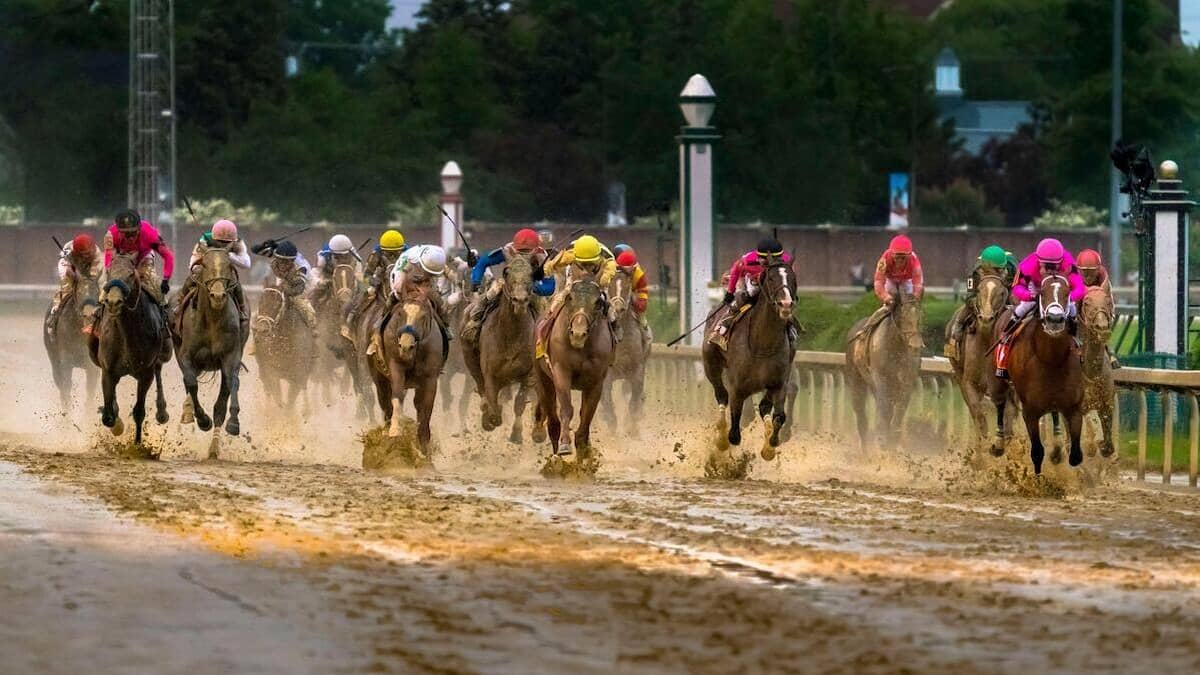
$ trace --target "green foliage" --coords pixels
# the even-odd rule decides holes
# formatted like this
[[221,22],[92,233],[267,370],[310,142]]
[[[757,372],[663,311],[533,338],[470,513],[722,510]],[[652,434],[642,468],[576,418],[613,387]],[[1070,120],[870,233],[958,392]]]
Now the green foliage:
[[1102,227],[1107,224],[1108,214],[1107,210],[1095,208],[1089,205],[1076,202],[1064,202],[1052,198],[1050,208],[1039,215],[1032,222],[1033,228],[1042,230],[1081,229]]
[[190,200],[193,213],[189,213],[186,208],[182,206],[176,209],[174,216],[177,222],[191,222],[193,217],[202,226],[206,228],[222,218],[231,220],[240,227],[247,227],[256,228],[275,223],[279,220],[279,214],[266,209],[260,210],[251,203],[237,208],[229,200],[219,198],[204,200]]
[[431,193],[419,199],[409,202],[397,200],[391,204],[391,217],[387,226],[401,230],[415,226],[424,226],[438,221],[439,196],[435,193]]
[[965,179],[959,178],[943,189],[919,189],[917,204],[919,221],[923,226],[946,227],[968,226],[973,227],[997,227],[1003,224],[1003,216],[996,210],[988,207],[984,193]]
[[24,208],[19,206],[0,204],[0,225],[18,225],[23,223],[24,219]]

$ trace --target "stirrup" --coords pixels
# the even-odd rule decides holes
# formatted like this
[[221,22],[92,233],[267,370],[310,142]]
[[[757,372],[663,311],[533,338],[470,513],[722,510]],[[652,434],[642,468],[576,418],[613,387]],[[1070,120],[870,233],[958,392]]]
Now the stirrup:
[[340,329],[339,335],[352,343],[354,341],[352,336],[350,330],[349,326],[343,324]]
[[369,356],[380,352],[382,345],[377,333],[372,335],[366,354]]
[[728,341],[728,336],[714,331],[708,338],[708,342],[719,348],[723,351],[727,351]]

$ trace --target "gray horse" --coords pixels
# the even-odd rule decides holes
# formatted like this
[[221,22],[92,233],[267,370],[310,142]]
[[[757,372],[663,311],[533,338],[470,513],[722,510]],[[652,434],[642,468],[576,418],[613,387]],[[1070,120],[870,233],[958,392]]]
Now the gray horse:
[[874,398],[876,406],[876,435],[882,440],[895,441],[900,432],[904,415],[919,374],[921,350],[924,346],[920,328],[923,315],[919,297],[902,293],[888,314],[877,324],[864,331],[869,318],[862,319],[851,328],[847,336],[845,376],[856,418],[861,449],[866,450],[868,443],[868,418],[866,412],[866,398],[869,392]]

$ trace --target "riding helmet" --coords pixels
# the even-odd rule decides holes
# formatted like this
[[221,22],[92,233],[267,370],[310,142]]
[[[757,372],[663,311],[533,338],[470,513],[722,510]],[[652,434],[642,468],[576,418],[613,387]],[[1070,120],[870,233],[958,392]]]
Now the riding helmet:
[[888,249],[894,253],[902,253],[907,254],[913,252],[913,245],[910,239],[905,235],[896,235],[891,241]]
[[574,257],[577,262],[595,262],[601,258],[602,250],[601,244],[594,236],[588,235],[583,235],[576,240],[573,244]]
[[618,243],[612,249],[614,254],[619,257],[623,253],[626,251],[631,251],[633,250],[631,246],[625,243]]
[[533,230],[529,228],[523,228],[515,233],[512,242],[513,246],[516,250],[525,252],[532,251],[539,246],[539,238],[537,233]]
[[351,252],[354,248],[350,238],[343,234],[337,234],[330,239],[328,245],[330,250],[336,254],[346,254]]
[[1006,266],[1008,260],[1008,256],[1006,252],[1002,247],[995,245],[991,245],[983,249],[979,257],[980,261],[986,264],[997,268]]
[[616,259],[616,263],[619,267],[630,268],[638,264],[636,255],[631,249],[627,249],[619,254]]
[[222,219],[214,223],[211,231],[212,239],[225,242],[235,242],[238,238],[238,231],[235,223],[227,219]]
[[135,232],[140,228],[141,220],[140,214],[131,207],[117,213],[114,219],[114,222],[119,230],[124,232],[126,231]]
[[1047,263],[1061,263],[1065,254],[1065,249],[1062,243],[1058,240],[1054,238],[1047,238],[1040,241],[1036,248],[1036,256],[1040,262]]
[[71,242],[71,254],[80,257],[91,257],[95,252],[95,244],[93,238],[87,234],[80,234],[73,238]]
[[1099,268],[1101,264],[1100,254],[1094,250],[1090,249],[1086,249],[1079,252],[1076,261],[1077,267],[1081,270],[1093,270]]
[[780,256],[783,252],[783,248],[781,243],[773,237],[765,237],[759,241],[755,251],[759,254],[766,256]]
[[419,248],[416,258],[419,265],[425,272],[435,276],[440,276],[444,274],[446,265],[446,255],[444,250],[440,246],[424,245]]
[[379,245],[382,250],[389,251],[399,251],[405,249],[405,239],[401,232],[394,229],[389,229],[382,234],[379,241]]
[[297,257],[298,253],[297,247],[290,241],[284,241],[277,243],[272,254],[274,258],[293,260]]

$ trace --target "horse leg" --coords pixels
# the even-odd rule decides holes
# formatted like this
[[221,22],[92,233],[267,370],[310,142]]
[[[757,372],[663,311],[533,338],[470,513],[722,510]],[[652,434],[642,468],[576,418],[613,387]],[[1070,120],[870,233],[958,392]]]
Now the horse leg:
[[618,423],[618,419],[616,413],[616,407],[613,391],[616,381],[611,372],[606,376],[601,397],[601,413],[604,421],[611,429],[616,430]]
[[486,431],[490,431],[498,427],[503,422],[498,400],[500,387],[491,373],[484,373],[484,383],[482,413],[482,428]]
[[540,365],[535,365],[538,390],[538,406],[535,420],[534,441],[539,442],[549,439],[552,453],[555,452],[560,436],[561,426],[555,411],[555,391],[552,379],[541,369]]
[[873,387],[876,410],[876,422],[875,435],[877,439],[877,447],[884,447],[890,439],[891,433],[891,411],[892,407],[890,387],[883,378],[875,377]]
[[1081,436],[1083,420],[1083,413],[1081,408],[1076,408],[1067,415],[1068,429],[1070,440],[1069,456],[1068,459],[1070,466],[1079,466],[1083,461],[1083,455],[1081,447]]
[[375,383],[376,398],[382,415],[383,422],[387,424],[390,420],[392,411],[391,404],[390,381],[388,378],[381,375],[373,375],[373,379]]
[[[788,417],[788,409],[787,405],[788,397],[786,387],[781,386],[768,391],[772,406],[772,417],[767,427],[769,431],[766,442],[771,450],[768,457],[764,456],[764,459],[774,459],[774,448],[778,447],[781,441],[781,434]],[[763,447],[764,453],[768,447]],[[768,422],[764,418],[764,423]]]
[[1010,431],[1007,418],[1010,408],[1007,394],[998,397],[994,403],[996,414],[996,439],[992,444],[990,450],[991,454],[995,457],[999,457],[1003,455],[1005,451],[1005,447]]
[[229,398],[230,386],[230,377],[227,372],[227,370],[223,367],[220,372],[220,384],[217,397],[214,402],[213,413],[213,419],[214,427],[220,428],[224,424],[226,417]]
[[200,430],[207,431],[212,428],[212,421],[202,407],[198,397],[198,384],[197,375],[190,361],[183,359],[178,359],[188,400],[191,405],[191,411],[185,406],[182,420],[186,422],[189,418],[194,416],[194,420]]
[[969,414],[971,418],[976,437],[971,451],[974,452],[989,440],[988,435],[988,426],[983,404],[983,395],[972,382],[965,381],[960,384],[960,389]]
[[[773,393],[778,393],[779,388],[773,388],[765,392],[758,405],[758,414],[763,424],[764,436],[760,452],[760,456],[767,461],[773,460],[775,456],[774,448],[779,443],[772,415],[775,406]],[[776,440],[774,444],[770,443],[772,439]]]
[[1045,453],[1040,434],[1040,422],[1042,411],[1036,410],[1029,406],[1022,408],[1022,414],[1030,441],[1031,446],[1030,451],[1031,460],[1034,467],[1035,474],[1040,474],[1045,455]]
[[730,402],[729,410],[730,416],[727,439],[730,445],[735,446],[739,446],[741,441],[742,421],[744,406],[747,397],[740,392],[735,390]]
[[417,431],[417,447],[423,458],[428,459],[430,452],[431,431],[430,422],[435,404],[438,387],[438,378],[434,376],[416,388],[414,395],[414,403],[417,413],[418,426]]
[[633,439],[640,439],[640,428],[643,416],[645,365],[644,361],[638,368],[634,375],[626,381],[629,385],[629,404],[627,426],[627,435]]
[[514,417],[512,427],[510,431],[509,441],[517,444],[521,444],[523,440],[523,418],[528,401],[530,386],[528,378],[523,380],[518,384],[513,403],[513,413]]
[[713,389],[714,397],[718,407],[718,431],[723,437],[727,432],[725,426],[728,422],[726,415],[729,405],[729,393],[723,379],[724,363],[720,356],[704,357],[704,372]]
[[389,364],[390,377],[391,409],[388,436],[394,438],[400,436],[400,419],[402,415],[402,406],[405,393],[405,376],[398,363]]
[[574,415],[574,409],[571,397],[571,390],[569,377],[556,371],[553,374],[553,384],[557,406],[557,415],[559,426],[559,431],[557,449],[557,454],[561,456],[570,456],[573,452],[571,445],[571,425]]
[[238,436],[240,432],[240,404],[239,400],[240,380],[240,355],[235,355],[227,366],[229,374],[229,385],[227,390],[229,399],[229,419],[225,427],[226,432],[232,436]]
[[790,413],[794,410],[795,401],[798,395],[799,387],[796,383],[789,380],[785,388],[783,407],[784,421],[777,425],[779,432],[779,442],[786,442],[791,439],[794,422]]
[[[103,404],[101,414],[101,421],[104,427],[113,428],[117,421],[119,412],[115,394],[116,385],[119,379],[114,377],[107,370],[102,373]],[[114,435],[119,435],[117,431],[114,430]]]
[[865,453],[869,446],[869,423],[866,406],[867,391],[865,382],[859,377],[849,374],[846,378],[846,385],[851,395],[851,405],[855,414],[857,430],[860,442],[860,451]]
[[590,427],[598,409],[604,388],[603,381],[582,392],[579,422],[575,438],[575,446],[580,458],[590,457],[592,453],[590,438]]
[[1113,414],[1113,397],[1110,391],[1105,400],[1099,407],[1098,412],[1103,439],[1100,444],[1100,454],[1104,457],[1111,457],[1115,451],[1115,442],[1113,434],[1113,426],[1112,422]]
[[85,357],[85,364],[83,368],[85,373],[86,389],[86,397],[84,407],[89,408],[96,399],[100,381],[100,371],[91,365],[86,361],[87,357]]
[[144,375],[137,378],[137,391],[135,404],[131,412],[135,425],[135,435],[134,442],[139,446],[142,442],[142,434],[143,424],[146,414],[146,397],[150,387],[153,382],[153,376]]
[[159,424],[166,424],[169,420],[169,414],[162,384],[162,364],[155,366],[156,406],[156,422]]
[[72,369],[61,364],[59,358],[51,358],[52,377],[55,384],[58,389],[60,398],[60,409],[65,416],[71,409]]

